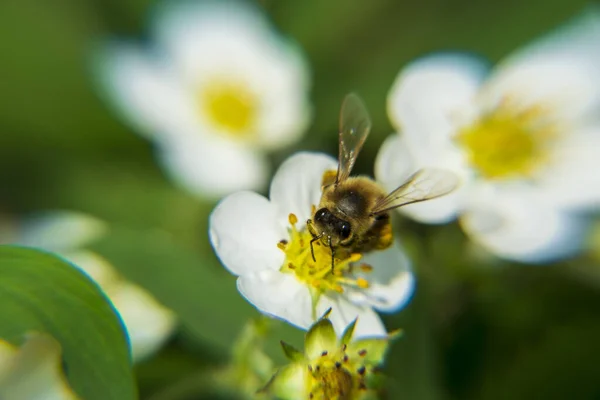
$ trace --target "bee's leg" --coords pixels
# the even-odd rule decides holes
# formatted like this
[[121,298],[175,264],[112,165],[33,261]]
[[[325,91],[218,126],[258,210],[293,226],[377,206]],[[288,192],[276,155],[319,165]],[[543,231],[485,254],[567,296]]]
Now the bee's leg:
[[310,242],[311,254],[314,262],[316,262],[316,258],[314,252],[313,244],[315,241],[320,239],[323,235],[324,234],[317,234],[313,226],[312,220],[308,219],[306,223],[309,232],[313,237]]
[[313,244],[315,241],[320,239],[320,236],[316,236],[311,239],[310,244],[311,254],[314,262],[316,262],[316,258],[314,252]]
[[331,270],[332,274],[334,271],[335,263],[334,265],[335,255],[335,251],[333,246],[332,245],[331,239],[329,239],[329,245],[331,252]]

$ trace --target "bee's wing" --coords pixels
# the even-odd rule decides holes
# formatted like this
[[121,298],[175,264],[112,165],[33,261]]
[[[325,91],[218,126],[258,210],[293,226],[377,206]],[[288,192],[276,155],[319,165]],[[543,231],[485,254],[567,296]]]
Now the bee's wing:
[[447,170],[432,168],[426,168],[420,170],[415,173],[403,184],[377,203],[372,211],[372,215],[380,214],[401,206],[423,201],[439,197],[449,193],[455,189],[458,185],[458,177],[453,173]]
[[367,110],[363,102],[355,93],[347,95],[342,105],[340,119],[338,169],[336,184],[342,182],[348,178],[355,163],[357,157],[369,133],[371,126],[371,121]]

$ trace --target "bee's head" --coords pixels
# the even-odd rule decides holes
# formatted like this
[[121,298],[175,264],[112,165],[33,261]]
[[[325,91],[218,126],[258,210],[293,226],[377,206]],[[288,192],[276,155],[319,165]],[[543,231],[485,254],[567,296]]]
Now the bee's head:
[[320,238],[323,244],[334,247],[340,244],[344,245],[350,242],[353,234],[351,225],[349,222],[339,218],[332,213],[328,208],[322,208],[317,210],[313,218],[314,230],[313,235]]

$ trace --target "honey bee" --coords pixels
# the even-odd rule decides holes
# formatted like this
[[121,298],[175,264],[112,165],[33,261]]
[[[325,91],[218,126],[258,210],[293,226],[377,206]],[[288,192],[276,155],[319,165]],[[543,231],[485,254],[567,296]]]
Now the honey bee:
[[385,249],[392,244],[393,238],[389,212],[398,207],[439,197],[449,193],[458,186],[458,178],[451,172],[434,168],[425,168],[416,172],[404,183],[388,194],[382,187],[371,178],[364,176],[349,177],[360,151],[369,133],[371,126],[370,118],[365,106],[357,95],[349,93],[344,100],[340,114],[338,172],[332,171],[325,173],[322,184],[322,195],[317,209],[312,219],[308,219],[307,227],[312,237],[310,244],[312,257],[315,262],[313,243],[319,241],[330,248],[332,257],[332,269],[334,268],[335,254],[348,255],[352,253],[363,253],[378,249]]

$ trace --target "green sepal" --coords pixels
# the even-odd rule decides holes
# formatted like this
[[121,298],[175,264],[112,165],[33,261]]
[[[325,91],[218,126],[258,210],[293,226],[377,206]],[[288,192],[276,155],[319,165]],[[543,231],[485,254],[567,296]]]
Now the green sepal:
[[295,362],[301,361],[305,359],[304,354],[297,349],[291,345],[287,343],[282,340],[283,341],[280,341],[283,351],[285,355],[290,361]]
[[354,332],[355,328],[358,318],[355,318],[350,325],[347,326],[342,335],[341,342],[342,344],[347,345],[351,342]]
[[[306,335],[305,340],[305,351],[306,355],[309,360],[313,359],[319,356],[324,352],[331,352],[335,350],[337,346],[337,337],[331,321],[326,318],[321,318],[312,325]],[[328,311],[325,315],[328,315]]]
[[268,394],[278,399],[286,400],[299,399],[305,398],[304,393],[306,389],[305,382],[305,375],[307,372],[306,364],[302,363],[292,363],[279,369],[266,385],[257,391],[257,394]]
[[331,307],[327,309],[319,319],[328,319],[328,318],[332,311],[332,308]]
[[389,343],[389,339],[387,338],[375,338],[358,340],[349,344],[347,350],[347,352],[352,359],[357,360],[362,360],[362,363],[373,365],[379,365],[383,363]]

